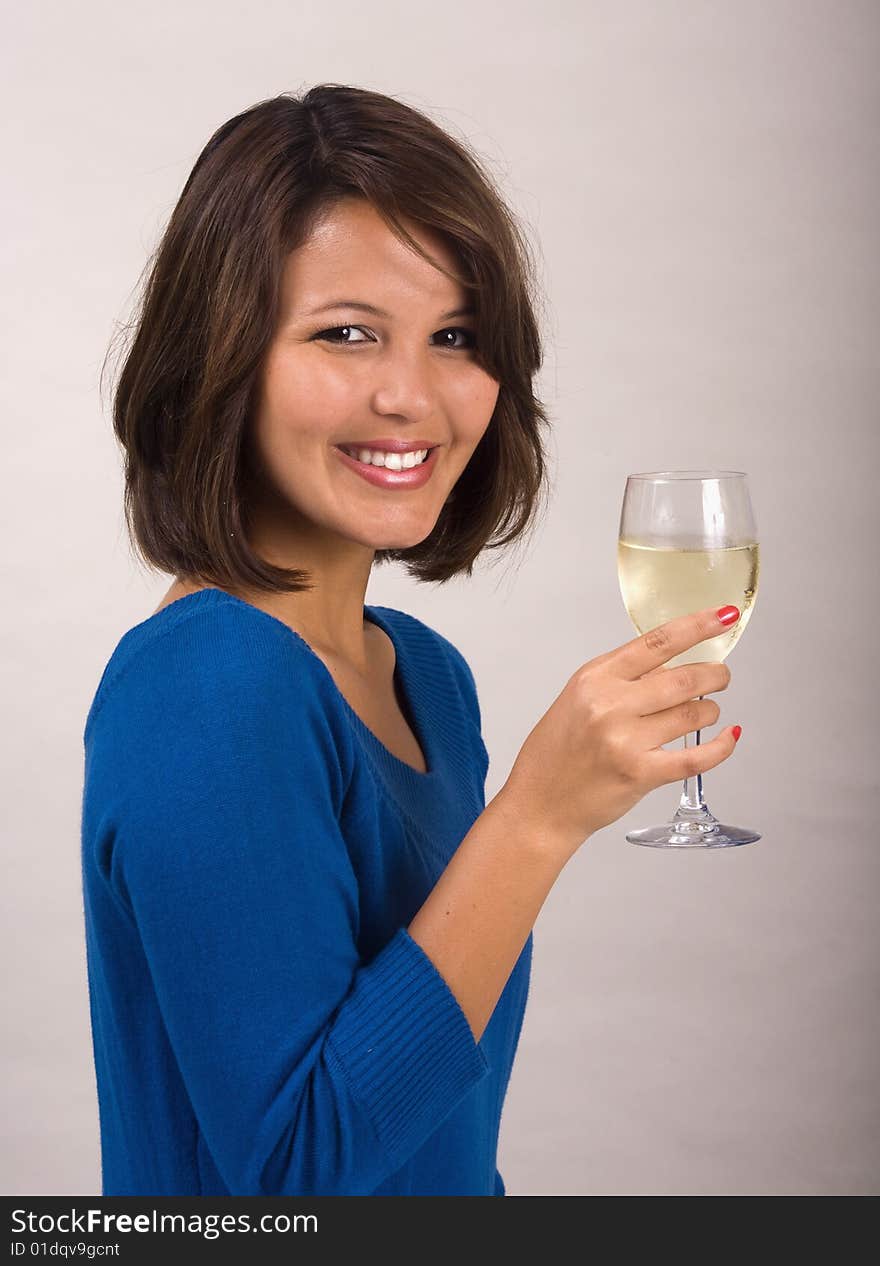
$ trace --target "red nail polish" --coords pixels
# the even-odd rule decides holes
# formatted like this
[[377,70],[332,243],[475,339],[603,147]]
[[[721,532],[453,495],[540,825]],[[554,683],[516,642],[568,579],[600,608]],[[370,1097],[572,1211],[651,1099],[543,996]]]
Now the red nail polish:
[[740,613],[736,606],[729,605],[721,608],[716,612],[717,617],[724,625],[731,625],[739,619]]
[[742,727],[739,725],[735,725],[732,731],[735,741],[738,741],[741,735],[742,731]]

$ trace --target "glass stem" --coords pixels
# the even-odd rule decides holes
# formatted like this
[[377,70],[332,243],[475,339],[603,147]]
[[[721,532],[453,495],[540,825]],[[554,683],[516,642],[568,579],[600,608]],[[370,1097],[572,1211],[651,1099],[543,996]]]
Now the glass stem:
[[[702,775],[698,774],[686,778],[683,783],[681,798],[677,817],[696,818],[712,818],[703,798]],[[701,742],[701,730],[684,735],[684,749],[699,747]]]

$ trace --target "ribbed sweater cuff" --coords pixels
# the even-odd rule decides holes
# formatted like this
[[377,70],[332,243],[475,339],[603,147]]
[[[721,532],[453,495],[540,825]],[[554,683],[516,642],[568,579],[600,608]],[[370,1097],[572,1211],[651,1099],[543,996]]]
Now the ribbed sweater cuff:
[[404,927],[399,929],[389,943],[359,973],[355,987],[342,1008],[326,1042],[342,1067],[348,1083],[372,1120],[378,1138],[402,1165],[463,1099],[465,1093],[490,1072],[488,1063],[454,994],[432,961]]

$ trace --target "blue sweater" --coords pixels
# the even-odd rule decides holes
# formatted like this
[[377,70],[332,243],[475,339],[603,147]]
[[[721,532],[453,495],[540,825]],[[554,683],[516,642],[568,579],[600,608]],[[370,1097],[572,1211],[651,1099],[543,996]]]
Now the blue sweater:
[[500,1117],[526,1005],[533,942],[531,934],[478,1044],[448,983],[406,929],[483,808],[487,762],[474,679],[464,658],[449,641],[416,618],[388,607],[364,607],[364,617],[386,631],[396,650],[395,684],[400,705],[422,748],[429,771],[422,773],[393,755],[354,713],[319,656],[283,622],[218,589],[205,589],[178,600],[123,634],[104,670],[85,724],[81,855],[91,1024],[100,1124],[103,1195],[505,1195],[496,1159]]

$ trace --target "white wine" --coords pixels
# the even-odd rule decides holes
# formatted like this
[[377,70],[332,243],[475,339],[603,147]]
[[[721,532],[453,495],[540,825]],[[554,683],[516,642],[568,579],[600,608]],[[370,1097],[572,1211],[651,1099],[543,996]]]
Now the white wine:
[[723,661],[741,636],[750,618],[757,590],[759,571],[759,548],[756,542],[736,547],[689,549],[641,545],[619,540],[618,545],[618,576],[621,594],[630,619],[640,634],[678,617],[712,606],[736,605],[740,611],[740,618],[732,628],[685,651],[666,662],[667,668],[689,663]]

